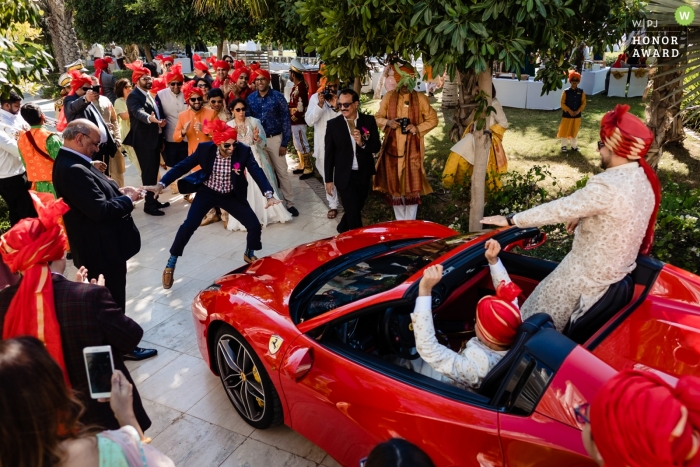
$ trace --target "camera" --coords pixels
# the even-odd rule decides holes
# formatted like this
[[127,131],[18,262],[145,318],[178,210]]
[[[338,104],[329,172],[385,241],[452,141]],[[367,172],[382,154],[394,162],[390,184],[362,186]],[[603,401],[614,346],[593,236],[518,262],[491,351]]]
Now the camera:
[[102,86],[96,85],[94,86],[92,86],[92,91],[98,94],[100,93],[100,87]]
[[395,121],[400,124],[402,134],[408,134],[409,132],[407,128],[407,127],[410,123],[410,119],[408,118],[397,118]]
[[323,97],[326,102],[330,102],[334,94],[330,91],[328,90],[324,90],[323,95]]

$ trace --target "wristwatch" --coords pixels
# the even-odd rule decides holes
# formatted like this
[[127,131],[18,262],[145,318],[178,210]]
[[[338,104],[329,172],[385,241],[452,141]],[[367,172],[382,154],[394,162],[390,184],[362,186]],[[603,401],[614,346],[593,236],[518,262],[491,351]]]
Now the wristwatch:
[[514,226],[515,224],[513,220],[514,216],[518,213],[511,213],[505,216],[509,226]]
[[273,197],[273,192],[271,191],[266,191],[264,194],[264,196],[268,199],[272,199]]
[[163,189],[167,188],[166,187],[163,183],[159,181],[158,183],[157,181],[157,185],[160,185],[162,188]]

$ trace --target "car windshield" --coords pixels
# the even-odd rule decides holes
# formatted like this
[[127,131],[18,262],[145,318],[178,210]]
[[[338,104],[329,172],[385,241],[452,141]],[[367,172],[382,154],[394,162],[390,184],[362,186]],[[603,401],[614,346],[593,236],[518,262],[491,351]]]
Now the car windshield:
[[309,319],[350,303],[391,289],[399,285],[416,272],[453,249],[480,236],[484,232],[464,234],[427,242],[398,251],[385,254],[363,261],[346,268],[322,285],[312,298],[305,314],[305,318]]

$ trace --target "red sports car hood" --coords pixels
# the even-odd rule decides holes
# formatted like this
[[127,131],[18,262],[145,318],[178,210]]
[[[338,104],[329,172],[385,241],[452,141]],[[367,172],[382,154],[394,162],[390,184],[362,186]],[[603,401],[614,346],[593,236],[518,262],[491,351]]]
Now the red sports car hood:
[[236,289],[237,293],[244,293],[253,297],[279,313],[287,315],[290,296],[297,284],[307,275],[329,261],[356,250],[383,242],[412,238],[442,238],[458,234],[453,230],[441,225],[423,221],[398,221],[374,225],[370,227],[355,230],[329,238],[315,241],[284,250],[258,260],[243,271],[225,276],[216,281],[223,291]]

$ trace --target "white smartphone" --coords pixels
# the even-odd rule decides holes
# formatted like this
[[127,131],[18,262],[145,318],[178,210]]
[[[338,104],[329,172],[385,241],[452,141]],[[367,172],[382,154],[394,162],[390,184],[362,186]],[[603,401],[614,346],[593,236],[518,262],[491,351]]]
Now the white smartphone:
[[111,346],[107,345],[103,346],[97,346],[87,347],[83,349],[83,353],[88,379],[91,398],[95,399],[102,398],[109,398],[111,394],[111,377],[114,371],[114,367],[112,355]]

